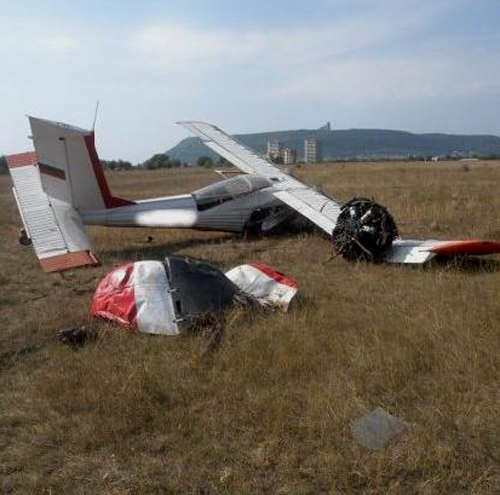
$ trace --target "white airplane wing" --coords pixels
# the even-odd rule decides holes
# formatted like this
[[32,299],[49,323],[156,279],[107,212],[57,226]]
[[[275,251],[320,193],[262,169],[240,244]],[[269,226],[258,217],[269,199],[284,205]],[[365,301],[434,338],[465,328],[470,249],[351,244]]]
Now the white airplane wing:
[[430,260],[436,256],[436,254],[428,250],[439,243],[439,241],[429,240],[430,241],[411,240],[395,239],[391,246],[383,255],[383,260],[389,263],[401,263],[422,264]]
[[274,186],[273,194],[279,199],[315,224],[330,235],[336,223],[341,207],[339,203],[331,198],[285,173],[272,163],[218,128],[208,123],[192,121],[186,121],[178,123],[190,130],[201,139],[204,144],[244,172],[262,175],[270,180]]
[[477,239],[469,240],[411,240],[395,239],[391,247],[384,253],[383,257],[384,261],[392,263],[414,263],[421,264],[426,262],[437,256],[479,256],[500,253],[500,242]]

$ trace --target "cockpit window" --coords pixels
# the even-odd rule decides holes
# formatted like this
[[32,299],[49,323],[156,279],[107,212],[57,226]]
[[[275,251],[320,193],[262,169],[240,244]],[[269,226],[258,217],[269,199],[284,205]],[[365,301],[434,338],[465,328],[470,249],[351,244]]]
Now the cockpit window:
[[193,193],[199,211],[208,209],[240,196],[268,187],[273,184],[267,178],[257,175],[248,174],[235,177],[207,186]]

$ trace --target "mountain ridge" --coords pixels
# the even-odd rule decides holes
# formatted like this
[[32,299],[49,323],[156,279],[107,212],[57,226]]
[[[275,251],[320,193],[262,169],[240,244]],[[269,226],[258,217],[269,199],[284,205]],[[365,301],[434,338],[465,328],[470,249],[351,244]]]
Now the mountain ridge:
[[[347,159],[380,159],[407,158],[413,156],[448,156],[454,154],[458,156],[471,156],[486,157],[500,154],[500,137],[490,134],[480,135],[437,133],[414,133],[402,130],[363,128],[337,130],[315,130],[307,129],[272,131],[235,135],[234,137],[261,154],[266,154],[267,142],[275,139],[282,142],[284,146],[297,149],[299,160],[303,158],[303,141],[307,138],[316,138],[322,142],[324,160]],[[209,156],[215,159],[219,156],[207,148],[198,137],[189,137],[184,139],[165,153],[171,158],[194,164],[200,156]]]

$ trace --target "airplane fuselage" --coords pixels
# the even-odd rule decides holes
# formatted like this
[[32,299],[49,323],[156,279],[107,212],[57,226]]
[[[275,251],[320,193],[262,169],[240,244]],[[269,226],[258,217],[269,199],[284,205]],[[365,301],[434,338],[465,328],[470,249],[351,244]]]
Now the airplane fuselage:
[[134,204],[117,208],[92,210],[86,210],[81,213],[83,222],[88,225],[96,225],[122,227],[184,228],[236,232],[241,232],[250,227],[261,227],[265,220],[264,229],[266,225],[272,226],[269,220],[272,216],[280,215],[283,219],[290,214],[289,208],[268,191],[258,191],[253,192],[229,199],[213,197],[212,205],[200,204],[195,194],[189,194],[138,201]]

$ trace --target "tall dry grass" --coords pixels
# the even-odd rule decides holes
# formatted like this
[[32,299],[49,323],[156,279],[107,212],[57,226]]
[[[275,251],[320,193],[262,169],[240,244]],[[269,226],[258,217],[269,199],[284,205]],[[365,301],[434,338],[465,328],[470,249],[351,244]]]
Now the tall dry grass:
[[[338,258],[326,264],[331,250],[328,241],[311,233],[247,240],[228,234],[173,230],[89,229],[103,260],[103,268],[51,276],[43,275],[31,250],[16,245],[17,215],[4,178],[0,182],[0,223],[3,235],[0,278],[0,302],[3,322],[0,340],[0,491],[6,493],[197,493],[499,493],[500,489],[500,396],[498,379],[500,368],[500,272],[495,264],[437,265],[421,268],[347,263]],[[225,269],[251,260],[267,263],[297,279],[304,302],[285,315],[232,314],[218,352],[205,353],[206,335],[188,335],[173,339],[130,334],[107,324],[98,323],[99,339],[76,352],[55,343],[55,332],[64,325],[89,323],[88,303],[100,276],[114,266],[134,259],[159,259],[173,253],[202,257]],[[500,241],[500,163],[479,161],[466,170],[461,163],[327,165],[296,170],[297,176],[323,185],[325,191],[343,200],[359,194],[373,196],[393,212],[405,237],[446,238],[489,237]],[[174,194],[218,179],[207,170],[192,170],[114,174],[109,177],[115,194],[132,197]],[[354,443],[349,423],[379,405],[411,424],[409,432],[381,452],[371,454]],[[152,244],[142,242],[150,232],[156,238]]]

